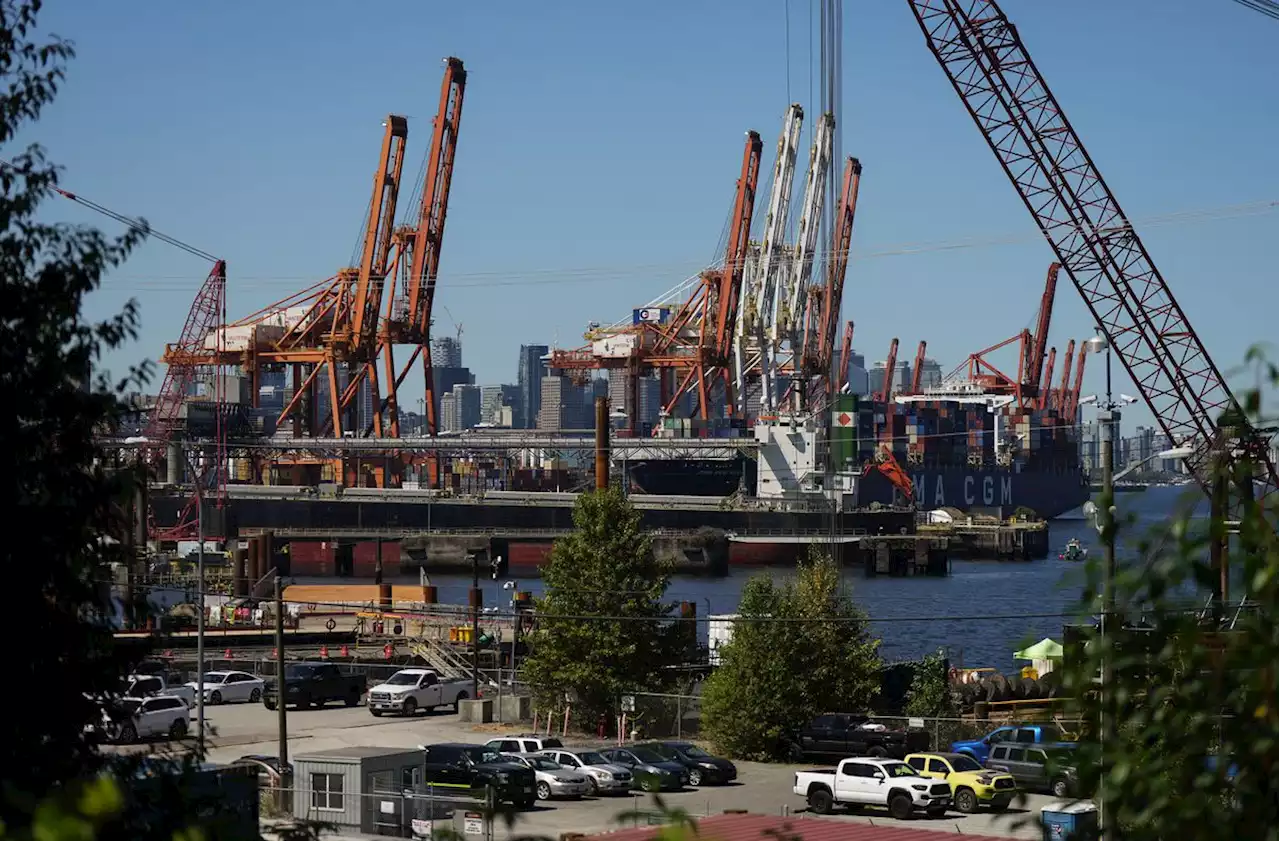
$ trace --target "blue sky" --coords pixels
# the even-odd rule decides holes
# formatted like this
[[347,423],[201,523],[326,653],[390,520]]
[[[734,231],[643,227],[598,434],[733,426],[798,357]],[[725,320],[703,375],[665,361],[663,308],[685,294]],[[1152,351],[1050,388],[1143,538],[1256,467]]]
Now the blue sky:
[[[713,259],[732,195],[745,129],[761,131],[770,160],[787,100],[809,102],[809,0],[742,0],[734,3],[378,3],[300,2],[199,4],[54,2],[43,13],[44,27],[76,41],[79,53],[59,98],[23,140],[39,140],[65,169],[64,186],[229,261],[229,314],[244,315],[347,265],[358,239],[386,113],[410,117],[408,173],[421,167],[446,55],[462,57],[469,76],[440,275],[436,333],[464,326],[464,360],[484,383],[513,380],[520,343],[577,344],[587,321],[614,322]],[[1006,0],[1004,7],[1216,361],[1234,367],[1252,342],[1277,339],[1277,211],[1193,223],[1143,226],[1145,218],[1277,199],[1277,25],[1227,0],[1083,0],[1067,5]],[[878,359],[896,335],[909,356],[920,338],[946,367],[1031,325],[1051,253],[930,54],[905,2],[846,4],[844,49],[843,153],[860,157],[864,171],[844,313],[857,322],[856,349]],[[154,241],[110,277],[91,305],[101,315],[139,298],[144,320],[142,340],[111,365],[153,358],[176,336],[207,265]],[[1051,343],[1092,333],[1088,313],[1071,284],[1060,285]],[[48,206],[49,217],[111,227],[114,223],[68,203]],[[976,245],[893,255],[904,244],[959,242]],[[1101,364],[1086,374],[1086,392],[1101,386]],[[788,64],[784,23],[789,11],[791,42]]]

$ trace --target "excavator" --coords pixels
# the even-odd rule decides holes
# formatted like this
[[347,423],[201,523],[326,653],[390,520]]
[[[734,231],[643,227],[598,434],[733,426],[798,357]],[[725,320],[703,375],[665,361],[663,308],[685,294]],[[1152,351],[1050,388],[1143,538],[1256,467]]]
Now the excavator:
[[908,505],[914,507],[915,503],[914,494],[914,486],[911,479],[894,456],[890,447],[882,443],[877,450],[875,460],[868,463],[864,469],[863,476],[868,476],[873,472],[877,471],[884,475],[898,490],[902,494]]

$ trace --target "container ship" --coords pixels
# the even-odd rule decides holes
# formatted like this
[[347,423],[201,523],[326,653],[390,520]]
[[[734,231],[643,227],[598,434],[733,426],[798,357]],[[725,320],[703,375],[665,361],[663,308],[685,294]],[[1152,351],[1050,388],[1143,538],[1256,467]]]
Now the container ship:
[[[990,511],[1007,516],[1022,508],[1050,520],[1081,506],[1090,496],[1089,482],[1080,462],[1076,425],[1056,411],[1019,408],[1009,397],[966,383],[955,383],[924,390],[920,395],[898,396],[888,403],[847,395],[839,396],[833,408],[831,449],[834,472],[859,475],[857,497],[858,506],[906,504],[902,494],[883,473],[864,471],[882,449],[888,449],[912,480],[915,503],[922,509],[953,508],[963,511]],[[749,492],[756,484],[756,460],[743,455],[719,459],[652,459],[625,465],[632,488],[645,493],[720,496]],[[690,432],[673,425],[674,434],[661,431],[669,437],[699,433],[696,420]],[[735,434],[751,434],[745,422]]]

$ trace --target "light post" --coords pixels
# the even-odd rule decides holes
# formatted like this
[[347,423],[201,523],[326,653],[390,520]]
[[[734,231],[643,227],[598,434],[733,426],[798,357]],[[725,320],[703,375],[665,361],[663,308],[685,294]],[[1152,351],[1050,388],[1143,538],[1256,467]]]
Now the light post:
[[[1137,402],[1135,398],[1120,394],[1121,403],[1115,403],[1112,395],[1110,343],[1100,330],[1084,344],[1091,353],[1105,353],[1106,390],[1105,399],[1098,404],[1098,421],[1101,433],[1102,503],[1097,511],[1099,531],[1103,539],[1105,564],[1100,622],[1100,634],[1102,646],[1102,680],[1100,691],[1102,722],[1101,740],[1106,744],[1114,743],[1115,721],[1110,697],[1114,687],[1114,650],[1116,628],[1114,584],[1116,575],[1114,481],[1114,440],[1119,421],[1119,409],[1121,404]],[[1116,833],[1106,790],[1106,779],[1110,769],[1104,766],[1100,788],[1102,841],[1116,841]]]

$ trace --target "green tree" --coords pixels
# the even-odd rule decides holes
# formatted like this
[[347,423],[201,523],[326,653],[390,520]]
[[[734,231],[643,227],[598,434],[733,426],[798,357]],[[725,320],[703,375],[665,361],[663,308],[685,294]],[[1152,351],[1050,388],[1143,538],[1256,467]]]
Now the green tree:
[[838,568],[829,556],[815,549],[799,567],[794,579],[778,585],[767,574],[753,577],[744,588],[731,641],[720,649],[720,665],[703,686],[702,718],[705,731],[719,749],[732,756],[756,759],[774,758],[787,750],[787,739],[799,725],[823,711],[838,709],[855,711],[868,709],[880,690],[879,640],[870,638],[866,616],[843,589]]
[[[1230,604],[1205,605],[1204,594],[1212,590],[1219,573],[1209,562],[1208,542],[1224,525],[1196,519],[1187,505],[1153,533],[1137,539],[1138,562],[1121,566],[1114,580],[1117,634],[1110,640],[1094,635],[1079,649],[1068,647],[1061,671],[1066,695],[1082,699],[1082,719],[1090,725],[1077,756],[1081,794],[1094,795],[1126,840],[1277,838],[1277,754],[1280,749],[1277,726],[1278,611],[1276,501],[1273,497],[1244,505],[1238,535],[1231,540],[1226,560],[1238,583]],[[1104,571],[1099,563],[1091,562],[1081,606],[1088,625],[1099,611]],[[1254,464],[1244,462],[1235,473],[1216,472],[1223,481],[1248,489]],[[1108,693],[1099,693],[1096,681],[1110,652],[1114,670]],[[1260,389],[1246,397],[1244,407],[1260,426]],[[1115,737],[1106,739],[1099,723],[1109,711],[1114,713]],[[1273,365],[1261,364],[1263,383],[1274,389],[1277,376]],[[1252,605],[1236,613],[1240,597]],[[1117,537],[1130,527],[1116,525]],[[1223,617],[1235,617],[1227,628]]]
[[611,716],[623,692],[664,686],[663,668],[680,660],[685,648],[686,630],[669,620],[674,604],[662,601],[670,579],[670,568],[653,557],[649,537],[641,529],[640,516],[616,487],[581,494],[573,512],[574,531],[557,541],[542,572],[545,594],[537,603],[537,627],[529,640],[530,654],[522,669],[533,688],[539,710],[563,709],[565,693],[577,694],[572,709],[580,722],[593,728],[599,715]]
[[[60,784],[100,766],[100,757],[84,737],[84,727],[100,714],[85,694],[113,689],[126,663],[113,649],[110,628],[101,618],[111,610],[104,586],[112,561],[128,561],[122,545],[104,542],[103,537],[125,537],[119,512],[130,493],[130,475],[108,469],[108,457],[95,444],[95,433],[112,424],[121,408],[120,393],[139,382],[138,370],[115,383],[90,371],[102,354],[134,337],[138,321],[133,303],[116,316],[97,323],[84,318],[82,304],[108,269],[119,264],[142,236],[136,231],[111,241],[96,230],[42,223],[35,214],[57,183],[57,170],[31,145],[0,166],[0,280],[5,316],[0,322],[0,399],[7,408],[0,425],[0,456],[4,461],[3,511],[19,528],[11,529],[2,543],[6,592],[21,613],[20,626],[38,631],[38,639],[10,650],[6,666],[15,685],[36,687],[49,714],[0,717],[0,738],[6,757],[0,780],[0,817],[10,833],[29,826],[40,798]],[[57,37],[36,40],[38,0],[25,3],[0,2],[0,71],[4,89],[0,120],[0,144],[7,146],[53,99],[74,49]]]
[[943,718],[953,717],[956,713],[956,705],[953,691],[947,676],[946,659],[941,652],[935,652],[924,657],[916,666],[906,700],[905,713],[909,716]]

